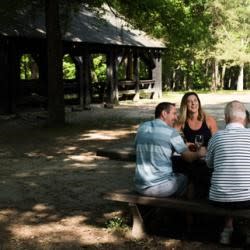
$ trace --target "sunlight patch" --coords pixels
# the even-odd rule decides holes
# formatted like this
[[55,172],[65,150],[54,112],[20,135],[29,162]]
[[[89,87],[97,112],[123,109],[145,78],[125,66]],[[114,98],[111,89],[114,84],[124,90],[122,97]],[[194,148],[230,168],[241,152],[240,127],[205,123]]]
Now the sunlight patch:
[[13,176],[17,177],[21,177],[21,178],[25,177],[29,177],[31,175],[30,172],[21,172],[23,173],[18,173]]
[[[24,218],[19,218],[22,219],[26,222],[26,224],[18,223],[9,225],[8,229],[15,238],[24,239],[43,239],[43,241],[59,242],[65,242],[65,243],[74,241],[77,239],[78,242],[84,244],[90,244],[103,243],[112,240],[116,239],[110,235],[107,240],[103,235],[103,228],[97,228],[87,223],[88,217],[76,215],[77,216],[66,217],[60,220],[47,223],[44,220],[44,223],[35,224],[31,221],[32,223],[27,226],[27,216],[24,216]],[[33,217],[37,215],[33,213],[29,216]],[[95,239],[95,242],[92,240]]]
[[92,169],[96,169],[96,165],[94,164],[90,164],[92,165],[88,164],[88,165],[80,163],[75,163],[71,165],[71,167],[80,168],[84,168],[85,170]]
[[67,157],[71,160],[80,161],[84,161],[84,162],[88,161],[90,161],[88,162],[93,161],[93,156],[78,155],[71,155]]
[[69,151],[73,151],[77,150],[77,147],[73,146],[68,146],[68,148],[67,146],[65,150]]
[[113,131],[107,130],[92,130],[88,132],[90,133],[83,134],[81,138],[79,139],[80,141],[89,140],[113,140],[118,139],[122,137],[124,137],[132,133],[130,132],[132,131],[124,130],[111,130]]
[[117,136],[116,136],[101,134],[93,133],[95,134],[91,133],[86,134],[84,136],[85,138],[78,139],[81,140],[108,140],[106,139],[110,140],[113,140],[117,138]]
[[39,204],[35,204],[32,208],[32,210],[39,212],[44,211],[50,210],[54,208],[52,206],[48,206],[48,205],[41,203],[37,203]]

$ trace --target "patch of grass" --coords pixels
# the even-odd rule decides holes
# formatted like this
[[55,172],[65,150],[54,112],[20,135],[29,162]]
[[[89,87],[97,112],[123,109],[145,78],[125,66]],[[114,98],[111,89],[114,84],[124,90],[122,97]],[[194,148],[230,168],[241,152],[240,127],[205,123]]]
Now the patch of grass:
[[175,97],[181,95],[181,96],[185,94],[185,93],[190,91],[191,92],[195,92],[199,94],[219,94],[223,95],[234,94],[249,94],[250,92],[250,90],[237,91],[235,90],[219,90],[215,91],[203,90],[187,90],[185,91],[163,91],[163,97]]
[[108,229],[114,230],[127,229],[128,227],[127,223],[126,225],[126,220],[122,218],[118,217],[114,217],[114,218],[108,220],[105,224]]
[[[227,94],[249,94],[250,92],[250,90],[237,91],[235,90],[219,90],[213,93],[215,93],[224,95]],[[210,91],[209,93],[211,93]]]

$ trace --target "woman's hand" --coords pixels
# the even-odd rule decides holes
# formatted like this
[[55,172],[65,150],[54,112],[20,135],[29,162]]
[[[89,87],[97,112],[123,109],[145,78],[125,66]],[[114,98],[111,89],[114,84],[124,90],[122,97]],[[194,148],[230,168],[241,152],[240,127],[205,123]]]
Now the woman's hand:
[[187,145],[189,150],[192,152],[196,152],[197,150],[197,148],[195,144],[193,143],[187,142],[186,145]]

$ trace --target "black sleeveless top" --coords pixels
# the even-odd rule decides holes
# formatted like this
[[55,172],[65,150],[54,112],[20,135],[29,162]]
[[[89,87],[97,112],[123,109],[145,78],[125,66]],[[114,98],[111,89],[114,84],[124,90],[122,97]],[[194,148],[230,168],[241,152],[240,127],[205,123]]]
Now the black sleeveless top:
[[195,135],[203,135],[204,137],[204,146],[207,146],[208,144],[208,142],[212,135],[210,130],[207,125],[205,121],[203,121],[201,127],[197,130],[192,130],[189,126],[187,122],[185,122],[185,125],[183,129],[183,133],[186,140],[188,142],[194,143],[195,141]]

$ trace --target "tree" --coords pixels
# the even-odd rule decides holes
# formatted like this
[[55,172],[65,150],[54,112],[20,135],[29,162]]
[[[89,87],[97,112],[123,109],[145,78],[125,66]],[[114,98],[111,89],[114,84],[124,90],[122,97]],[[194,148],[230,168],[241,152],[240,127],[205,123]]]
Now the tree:
[[239,91],[243,90],[243,85],[244,65],[250,61],[249,52],[250,48],[249,44],[250,34],[250,0],[235,0],[229,1],[219,0],[215,0],[210,2],[210,10],[213,14],[214,22],[212,23],[211,30],[213,30],[213,34],[216,41],[214,48],[211,54],[214,58],[220,62],[226,63],[231,66],[238,65],[239,67],[239,71],[237,83],[237,90]]
[[[114,6],[137,27],[156,37],[164,40],[167,46],[164,57],[166,58],[163,68],[163,72],[168,72],[168,77],[175,81],[172,76],[176,76],[176,79],[181,79],[182,86],[186,80],[186,88],[193,87],[193,85],[203,80],[203,74],[198,75],[197,72],[198,65],[197,60],[201,61],[201,56],[204,60],[205,48],[211,44],[211,38],[209,28],[211,20],[210,14],[205,7],[206,0],[191,0],[187,1],[177,0],[170,1],[162,0],[152,1],[148,0],[144,1],[139,1],[129,0],[127,1],[112,1]],[[174,86],[178,86],[177,82],[172,85]]]

